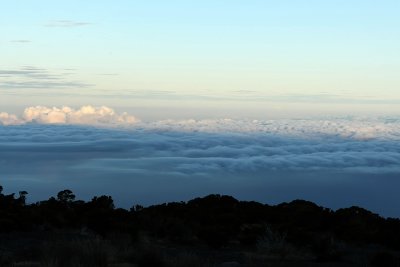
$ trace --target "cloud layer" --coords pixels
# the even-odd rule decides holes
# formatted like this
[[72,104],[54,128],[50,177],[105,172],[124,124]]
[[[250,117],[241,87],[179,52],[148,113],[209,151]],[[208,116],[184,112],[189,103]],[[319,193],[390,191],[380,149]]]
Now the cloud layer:
[[[264,201],[284,201],[296,198],[306,198],[331,207],[358,204],[386,214],[400,216],[400,210],[390,204],[400,200],[397,193],[392,191],[400,186],[400,121],[395,118],[365,119],[295,120],[267,121],[205,120],[142,122],[125,113],[119,114],[109,108],[85,106],[79,109],[35,107],[27,108],[21,118],[5,113],[0,113],[0,173],[1,182],[15,187],[19,184],[29,191],[36,186],[39,193],[49,186],[49,192],[65,188],[70,188],[83,194],[114,194],[119,203],[132,204],[132,198],[136,196],[139,202],[152,203],[169,200],[179,200],[209,193],[225,193],[249,199]],[[92,125],[108,126],[112,125],[128,127],[92,127]]]
[[106,106],[96,107],[88,105],[77,109],[65,106],[61,107],[56,107],[34,106],[26,108],[21,116],[4,112],[0,112],[0,125],[17,125],[29,123],[46,124],[96,125],[107,126],[131,126],[131,130],[140,129],[145,129],[149,131],[184,132],[223,133],[247,133],[280,136],[320,140],[320,139],[343,138],[359,140],[367,140],[371,139],[384,140],[400,140],[400,119],[396,117],[383,117],[371,118],[354,117],[322,119],[301,119],[259,120],[216,119],[190,120],[166,120],[142,122],[134,116],[125,112],[119,113]]
[[157,129],[173,131],[180,131],[191,132],[195,131],[212,133],[225,132],[257,133],[318,139],[334,138],[336,137],[356,139],[381,139],[400,140],[400,120],[396,118],[350,118],[314,119],[307,119],[301,120],[297,119],[285,120],[238,120],[228,119],[206,120],[166,120],[149,123],[145,126],[150,129]]
[[[241,126],[231,121],[225,123],[212,121],[176,123],[159,122],[155,123],[139,123],[136,118],[125,113],[117,114],[111,108],[86,106],[76,110],[66,107],[60,108],[31,107],[25,110],[22,121],[27,124],[21,126],[0,126],[0,148],[4,151],[14,148],[20,148],[20,143],[24,144],[23,150],[33,154],[48,149],[57,154],[53,158],[64,157],[64,152],[73,151],[82,168],[93,168],[111,170],[123,169],[130,172],[148,173],[157,172],[183,175],[221,171],[226,172],[256,172],[264,170],[319,170],[382,173],[400,173],[400,138],[390,131],[377,126],[380,131],[367,125],[361,126],[354,123],[352,130],[339,130],[340,134],[330,131],[330,127],[311,122],[307,123],[309,130],[302,122],[289,128],[287,123],[269,125],[267,129],[252,128],[244,122],[239,130],[233,127],[229,130],[229,125]],[[20,124],[21,119],[5,113],[0,113],[0,118],[4,125]],[[124,125],[128,127],[110,129],[87,127],[83,125]],[[84,152],[89,150],[96,151],[96,155],[87,158]],[[398,127],[399,122],[391,123]],[[208,127],[204,128],[196,124],[204,125]],[[60,126],[52,126],[48,124],[56,124]],[[225,132],[220,128],[225,126]]]

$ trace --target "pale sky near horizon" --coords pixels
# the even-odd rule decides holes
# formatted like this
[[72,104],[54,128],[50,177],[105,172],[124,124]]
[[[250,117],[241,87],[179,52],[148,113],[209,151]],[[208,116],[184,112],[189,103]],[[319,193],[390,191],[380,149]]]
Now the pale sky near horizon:
[[54,1],[44,0],[8,1],[1,1],[0,32],[0,111],[14,112],[33,105],[56,106],[106,105],[121,111],[126,110],[142,118],[160,119],[179,117],[286,117],[325,115],[400,115],[400,52],[400,2],[393,0],[374,1],[368,0],[297,1],[293,0],[275,1],[238,0],[170,1]]

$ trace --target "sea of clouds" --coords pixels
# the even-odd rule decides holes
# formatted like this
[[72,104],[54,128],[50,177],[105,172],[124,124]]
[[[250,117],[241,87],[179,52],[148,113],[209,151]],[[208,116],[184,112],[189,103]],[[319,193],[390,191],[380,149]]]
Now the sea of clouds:
[[392,190],[398,187],[400,175],[400,120],[395,118],[342,118],[298,120],[236,120],[230,119],[208,120],[170,120],[143,122],[129,114],[116,112],[110,108],[86,106],[78,109],[66,107],[50,108],[38,106],[26,108],[22,116],[0,112],[0,182],[18,190],[22,188],[43,194],[64,187],[74,188],[83,194],[116,193],[121,204],[126,206],[132,198],[142,203],[172,200],[179,200],[209,193],[228,193],[244,198],[265,201],[289,200],[295,198],[306,198],[324,203],[329,206],[359,204],[389,215],[400,213],[400,209],[388,207],[390,201],[398,200]]

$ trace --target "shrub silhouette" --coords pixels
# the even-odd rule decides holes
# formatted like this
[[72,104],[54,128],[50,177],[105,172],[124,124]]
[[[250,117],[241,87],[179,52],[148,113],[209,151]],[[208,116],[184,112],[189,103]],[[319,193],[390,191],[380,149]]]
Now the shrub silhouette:
[[395,267],[399,266],[400,260],[400,259],[395,257],[392,253],[386,252],[377,252],[372,258],[370,262],[371,266],[376,267]]
[[57,200],[63,203],[70,203],[75,200],[75,196],[71,190],[67,189],[66,190],[60,191],[57,195]]
[[[57,233],[57,231],[73,231],[97,236],[106,239],[115,234],[121,234],[129,237],[132,243],[141,242],[143,236],[155,243],[170,244],[179,247],[187,246],[215,251],[221,251],[232,248],[249,250],[270,255],[274,254],[284,258],[298,248],[308,249],[315,259],[322,261],[334,261],[343,260],[341,243],[357,247],[375,247],[387,254],[377,254],[369,258],[371,264],[391,266],[394,260],[397,265],[398,257],[391,251],[400,249],[400,219],[385,218],[359,207],[351,207],[333,211],[308,201],[298,200],[273,206],[250,201],[240,201],[230,196],[219,195],[215,194],[191,200],[187,202],[175,202],[145,207],[138,205],[129,210],[115,208],[114,202],[111,196],[97,196],[88,201],[76,200],[72,191],[68,189],[61,191],[56,196],[40,202],[29,204],[26,200],[28,192],[20,190],[18,198],[13,194],[4,194],[0,185],[0,234],[15,233]],[[157,260],[160,265],[167,264],[161,253],[150,257],[151,252],[143,252],[141,265],[152,264],[152,260]],[[1,261],[8,262],[9,254],[0,251]],[[74,251],[69,239],[67,249]],[[53,251],[60,251],[62,246],[56,246]],[[104,262],[109,261],[103,258]]]

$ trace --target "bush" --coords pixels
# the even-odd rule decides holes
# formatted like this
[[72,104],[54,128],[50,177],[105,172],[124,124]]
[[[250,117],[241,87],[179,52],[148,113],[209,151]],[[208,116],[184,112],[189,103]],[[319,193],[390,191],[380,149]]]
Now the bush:
[[260,252],[262,252],[273,255],[278,255],[283,258],[286,256],[289,251],[289,245],[286,240],[286,233],[280,233],[271,229],[270,227],[266,227],[264,235],[258,240],[257,247]]
[[393,254],[386,252],[377,252],[372,258],[370,262],[371,266],[376,267],[397,267],[399,262],[399,259],[394,256]]
[[93,240],[77,240],[67,241],[69,240],[50,242],[45,244],[43,248],[43,255],[41,263],[41,266],[46,267],[108,267],[108,254],[106,245],[100,239],[95,239]]

